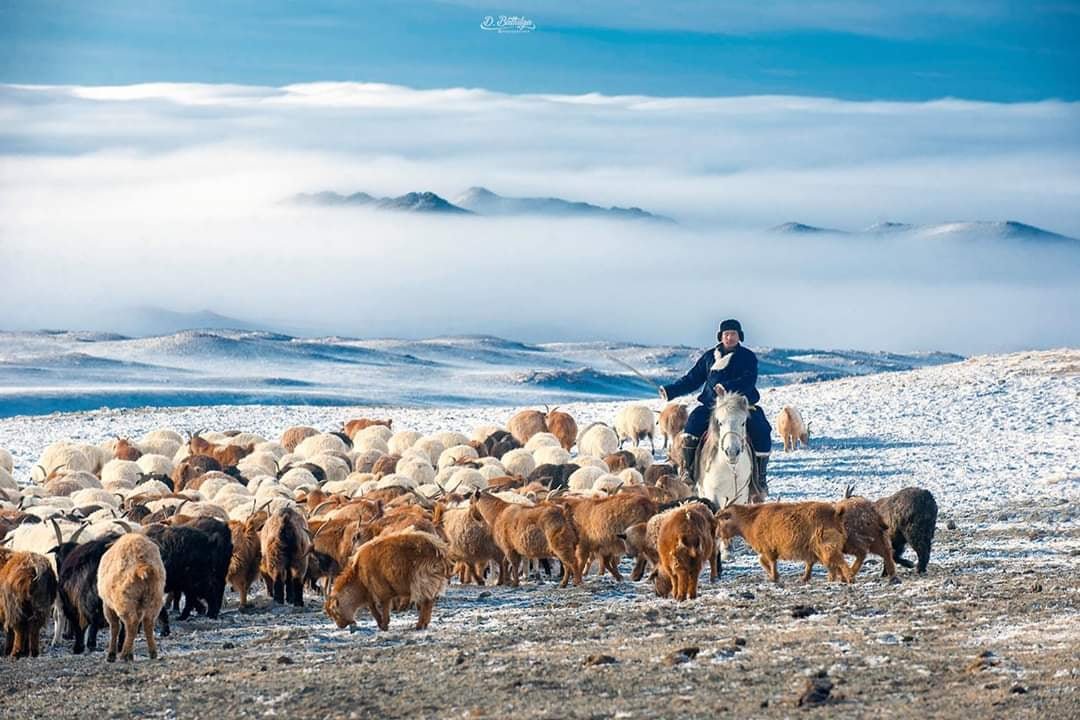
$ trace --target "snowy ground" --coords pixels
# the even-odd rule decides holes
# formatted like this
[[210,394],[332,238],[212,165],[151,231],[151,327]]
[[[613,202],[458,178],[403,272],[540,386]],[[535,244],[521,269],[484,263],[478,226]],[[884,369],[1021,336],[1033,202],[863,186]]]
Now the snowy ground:
[[[753,556],[739,553],[716,586],[703,584],[700,599],[680,606],[651,596],[646,585],[589,578],[584,587],[565,590],[529,583],[518,589],[451,586],[426,633],[412,633],[408,615],[394,618],[390,633],[376,634],[365,617],[354,634],[331,626],[314,598],[301,613],[261,606],[252,613],[227,612],[217,621],[177,622],[157,664],[140,657],[131,669],[105,665],[100,654],[77,658],[58,648],[39,661],[7,665],[0,679],[0,715],[30,717],[53,707],[58,689],[75,702],[62,714],[190,716],[210,707],[231,715],[489,717],[642,717],[791,714],[807,676],[823,670],[834,685],[829,712],[843,715],[1077,717],[1080,698],[1080,479],[1080,351],[1062,350],[975,358],[951,365],[767,389],[761,402],[771,417],[786,403],[799,407],[814,430],[810,450],[773,454],[770,492],[785,499],[838,497],[847,482],[871,498],[914,484],[931,489],[941,509],[930,573],[919,579],[902,570],[899,586],[878,581],[879,564],[871,559],[853,588],[827,584],[820,574],[803,587],[792,564],[782,565],[783,584],[770,586]],[[0,444],[14,452],[21,479],[49,440],[66,437],[97,441],[111,433],[136,436],[156,426],[238,428],[275,436],[288,425],[303,423],[328,428],[355,414],[394,417],[396,428],[469,430],[482,422],[505,422],[512,410],[481,407],[416,409],[225,406],[176,409],[116,410],[0,420]],[[582,424],[612,418],[619,403],[585,403],[566,406]],[[688,646],[700,651],[689,663],[670,654]],[[793,618],[792,609],[805,604],[817,612],[806,619]],[[612,655],[615,664],[586,665],[586,657]]]

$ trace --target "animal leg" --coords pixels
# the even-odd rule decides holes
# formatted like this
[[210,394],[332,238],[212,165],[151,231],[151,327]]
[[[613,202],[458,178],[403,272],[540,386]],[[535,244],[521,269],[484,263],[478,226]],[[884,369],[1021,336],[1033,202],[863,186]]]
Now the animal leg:
[[812,561],[805,561],[805,569],[802,575],[801,579],[803,583],[807,583],[811,579],[814,562]]
[[154,623],[152,615],[146,614],[143,619],[142,623],[143,633],[147,644],[149,659],[156,659],[157,655],[157,647],[156,640],[154,636]]
[[161,637],[169,636],[171,632],[169,622],[168,612],[166,606],[163,606],[158,616],[158,620],[162,627]]
[[133,649],[135,640],[141,624],[140,619],[135,616],[129,615],[121,619],[125,630],[125,635],[120,655],[121,659],[127,662],[133,661]]
[[275,604],[284,604],[286,600],[286,589],[284,580],[276,576],[272,581],[271,592],[272,597]]
[[865,560],[866,554],[864,551],[856,554],[853,562],[850,567],[849,571],[850,577],[854,578],[858,573],[862,566]]
[[928,540],[928,542],[916,544],[912,543],[917,555],[918,560],[917,565],[917,572],[920,574],[925,574],[926,572],[930,556],[931,544]]
[[110,630],[110,638],[108,647],[107,662],[114,662],[116,658],[117,644],[120,628],[120,619],[116,612],[106,605],[104,611]]
[[906,546],[906,540],[901,532],[897,532],[893,537],[891,542],[893,553],[894,561],[899,564],[907,568],[914,568],[915,566],[912,561],[904,559],[902,556]]
[[893,577],[896,573],[896,567],[894,563],[890,546],[885,542],[879,538],[869,550],[879,555],[883,561],[882,577]]
[[418,603],[418,610],[419,616],[416,628],[418,630],[426,629],[430,621],[435,600],[420,600]]
[[636,559],[634,567],[630,576],[632,580],[636,582],[641,580],[644,574],[646,567],[646,560],[643,554]]
[[623,579],[618,569],[618,559],[614,556],[606,556],[605,561],[608,570],[616,582],[621,582]]

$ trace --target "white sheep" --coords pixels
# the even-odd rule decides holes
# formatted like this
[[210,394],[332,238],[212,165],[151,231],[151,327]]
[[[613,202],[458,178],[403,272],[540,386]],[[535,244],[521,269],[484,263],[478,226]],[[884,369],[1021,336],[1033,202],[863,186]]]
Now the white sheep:
[[554,446],[547,446],[537,449],[533,454],[534,459],[537,466],[548,464],[560,465],[570,462],[571,458],[570,453],[558,445]]
[[396,455],[403,455],[405,451],[414,446],[423,436],[421,433],[409,430],[403,430],[392,434],[387,441],[388,453]]
[[346,454],[349,449],[341,438],[335,435],[326,433],[306,437],[294,450],[294,454],[304,458],[308,458],[326,452]]
[[395,473],[391,473],[376,481],[375,485],[375,489],[382,489],[398,487],[400,488],[409,489],[418,487],[418,483],[410,477]]
[[309,470],[299,467],[288,470],[280,479],[280,484],[292,490],[294,490],[302,486],[318,486],[318,482],[315,477]]
[[561,447],[561,443],[555,435],[547,432],[535,433],[525,444],[524,448],[530,451],[534,451],[542,447]]
[[601,458],[589,455],[579,455],[570,462],[577,465],[582,468],[587,467],[593,467],[605,472],[609,469],[607,465]]
[[527,477],[536,469],[536,462],[531,452],[522,448],[507,451],[500,459],[508,475]]
[[[366,427],[353,434],[352,439],[355,446],[358,441],[364,438],[371,437],[376,437],[384,442],[388,443],[395,434],[390,428],[384,425],[379,424]],[[413,441],[419,438],[419,433],[417,436]],[[410,441],[409,445],[413,444]]]
[[578,436],[578,450],[581,455],[603,458],[619,450],[620,445],[618,435],[609,427],[602,423],[593,423],[585,428]]
[[567,481],[569,490],[583,490],[592,488],[595,481],[600,477],[608,473],[606,466],[602,469],[595,467],[581,467],[570,475]]
[[643,473],[653,464],[653,455],[643,448],[638,447],[634,447],[629,450],[635,457],[635,466],[637,470]]
[[368,435],[364,436],[360,432],[354,442],[354,450],[359,451],[374,450],[386,454],[390,454],[390,450],[388,442],[378,435]]
[[288,453],[280,443],[273,441],[267,441],[265,442],[257,443],[253,449],[253,453],[268,453],[274,456],[275,460],[279,461]]
[[450,476],[447,482],[443,485],[447,492],[469,492],[473,489],[484,490],[488,485],[487,479],[479,471],[469,468],[457,468]]
[[636,445],[647,436],[655,453],[654,438],[656,416],[653,410],[644,404],[631,404],[624,407],[617,413],[615,421],[615,431],[619,440],[620,449],[624,440],[630,440]]
[[618,476],[610,473],[605,473],[596,478],[593,483],[592,489],[596,491],[601,491],[608,494],[614,493],[622,486],[626,484],[624,480]]
[[420,459],[413,457],[400,459],[395,468],[396,473],[409,477],[419,485],[434,483],[436,475],[436,471],[426,459]]
[[461,460],[477,459],[479,456],[476,450],[469,445],[459,444],[448,448],[439,456],[437,466],[439,469],[459,464]]
[[4,448],[0,448],[0,469],[5,470],[8,474],[12,474],[14,471],[14,460],[11,452]]
[[350,473],[352,469],[347,462],[338,456],[325,454],[320,454],[309,459],[308,462],[312,463],[322,468],[325,473],[325,479],[328,481],[340,481],[345,479]]
[[134,488],[140,482],[143,472],[137,462],[117,459],[112,459],[102,468],[101,475],[102,486],[107,490],[120,492],[125,490]]
[[68,441],[61,441],[50,445],[46,447],[31,474],[32,481],[39,484],[44,482],[47,476],[57,469],[62,468],[70,472],[82,470],[82,471],[93,472],[93,464],[78,446]]
[[10,470],[0,467],[0,489],[4,489],[18,491],[18,487],[12,475]]
[[446,431],[437,433],[435,436],[447,449],[455,446],[467,445],[469,441],[469,438],[463,434],[458,432],[453,432]]
[[412,446],[418,450],[427,453],[429,459],[433,466],[437,465],[439,458],[447,447],[442,441],[435,437],[427,436],[416,441]]
[[635,485],[639,486],[644,484],[643,474],[634,468],[625,468],[617,474],[618,477],[626,486]]
[[73,493],[70,497],[75,506],[80,507],[92,505],[108,505],[115,508],[120,507],[120,500],[116,495],[105,490],[96,488],[86,488]]
[[470,439],[472,441],[483,442],[494,433],[503,429],[497,425],[488,424],[486,425],[480,425],[473,430]]
[[136,462],[143,473],[150,474],[160,474],[170,476],[174,470],[174,466],[170,458],[159,454],[145,453]]

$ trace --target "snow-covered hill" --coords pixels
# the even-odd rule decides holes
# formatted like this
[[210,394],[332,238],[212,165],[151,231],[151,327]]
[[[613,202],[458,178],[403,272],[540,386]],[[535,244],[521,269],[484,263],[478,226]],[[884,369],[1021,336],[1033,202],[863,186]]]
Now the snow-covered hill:
[[861,230],[849,231],[818,227],[796,222],[788,222],[770,229],[771,232],[783,234],[812,235],[816,234],[837,235],[861,238],[877,236],[886,236],[924,240],[980,241],[991,240],[1038,243],[1074,243],[1080,246],[1080,240],[1016,221],[969,221],[916,225],[892,221],[877,223]]
[[[464,336],[411,340],[363,340],[339,337],[305,338],[258,330],[189,330],[167,335],[131,338],[109,333],[66,332],[0,333],[0,417],[109,407],[170,406],[209,404],[328,404],[387,403],[410,405],[555,403],[571,400],[653,397],[655,390],[616,361],[630,364],[657,382],[670,381],[687,370],[702,350],[683,346],[653,346],[608,342],[529,344],[487,336]],[[960,360],[960,356],[941,353],[903,355],[889,353],[758,348],[762,386],[815,381],[845,376],[899,370]]]

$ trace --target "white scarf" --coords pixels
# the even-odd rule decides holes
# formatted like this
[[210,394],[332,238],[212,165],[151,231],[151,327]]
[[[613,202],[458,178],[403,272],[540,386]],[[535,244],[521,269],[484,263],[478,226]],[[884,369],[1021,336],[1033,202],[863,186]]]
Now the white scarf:
[[714,350],[714,356],[715,360],[711,370],[721,370],[725,369],[733,357],[735,353],[734,349],[726,355],[721,355],[721,350],[718,348]]

